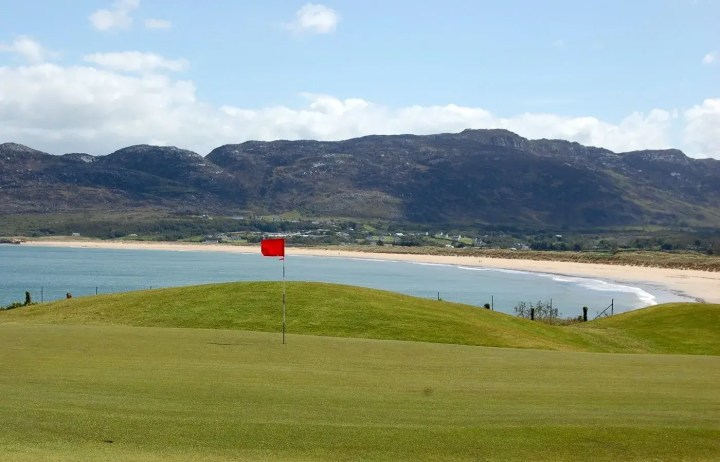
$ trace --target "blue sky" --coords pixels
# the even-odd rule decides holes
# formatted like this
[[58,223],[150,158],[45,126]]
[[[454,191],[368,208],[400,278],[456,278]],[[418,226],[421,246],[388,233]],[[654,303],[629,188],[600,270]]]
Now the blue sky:
[[202,7],[195,1],[122,0],[65,2],[30,0],[23,2],[0,0],[0,142],[15,141],[53,153],[81,151],[102,155],[132,143],[172,144],[205,154],[215,146],[253,139],[341,139],[375,133],[435,133],[474,128],[507,128],[529,138],[563,138],[620,151],[637,149],[677,147],[696,157],[720,157],[720,2],[715,0],[551,1],[338,1],[318,3],[287,1],[216,1]]

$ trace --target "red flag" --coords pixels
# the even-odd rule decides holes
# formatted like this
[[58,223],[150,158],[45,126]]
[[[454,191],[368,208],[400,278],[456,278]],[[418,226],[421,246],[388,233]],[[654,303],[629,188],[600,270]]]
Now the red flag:
[[261,252],[263,256],[274,256],[285,257],[285,239],[263,239],[261,242]]

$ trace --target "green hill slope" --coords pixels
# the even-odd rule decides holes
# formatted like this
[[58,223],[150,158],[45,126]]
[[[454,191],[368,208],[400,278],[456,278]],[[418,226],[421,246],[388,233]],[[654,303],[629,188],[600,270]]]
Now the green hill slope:
[[611,335],[617,335],[621,333],[643,342],[656,352],[690,354],[707,354],[720,355],[720,305],[692,303],[671,303],[646,308],[595,321],[586,325],[592,329],[605,330]]
[[[287,331],[294,334],[416,341],[517,348],[528,348],[573,351],[653,353],[720,354],[720,305],[678,304],[642,310],[606,320],[568,327],[552,326],[470,306],[417,298],[384,291],[332,284],[292,282],[287,285],[288,312]],[[272,332],[280,332],[281,284],[273,282],[246,282],[174,288],[80,298],[33,306],[0,313],[0,322],[92,324],[114,324],[134,326],[227,329]]]

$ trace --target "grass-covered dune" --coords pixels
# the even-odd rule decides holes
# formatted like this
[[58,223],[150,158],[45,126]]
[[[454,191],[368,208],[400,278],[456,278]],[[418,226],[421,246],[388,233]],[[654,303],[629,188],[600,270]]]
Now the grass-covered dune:
[[[287,285],[287,331],[294,334],[449,343],[468,345],[574,351],[644,353],[720,354],[720,305],[696,304],[671,304],[639,310],[607,319],[570,326],[552,326],[470,306],[412,297],[389,292],[334,284],[292,282]],[[111,324],[132,326],[231,329],[251,331],[276,332],[280,331],[281,284],[272,282],[245,282],[175,288],[79,298],[32,306],[0,313],[0,322],[66,323],[75,324]]]
[[618,332],[644,342],[652,347],[654,351],[669,353],[720,355],[720,305],[716,304],[682,303],[670,303],[645,308],[598,320],[587,324],[594,329],[603,329],[611,333]]
[[[367,461],[717,461],[720,453],[720,358],[718,354],[718,306],[694,304],[659,306],[577,326],[549,326],[482,309],[347,286],[288,283],[288,344],[280,341],[280,285],[275,283],[239,283],[168,289],[73,299],[0,312],[0,461],[308,461],[312,460]],[[597,351],[690,354],[605,354]],[[488,348],[471,345],[510,346],[519,348]]]

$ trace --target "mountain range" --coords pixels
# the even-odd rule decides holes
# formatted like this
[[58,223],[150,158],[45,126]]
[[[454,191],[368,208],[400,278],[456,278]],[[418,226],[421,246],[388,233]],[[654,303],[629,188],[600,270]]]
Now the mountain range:
[[561,140],[530,140],[505,130],[466,130],[457,134],[370,136],[334,142],[308,141],[251,141],[220,146],[205,156],[179,148],[143,145],[131,146],[101,157],[77,153],[53,155],[14,143],[0,144],[0,215],[148,209],[190,214],[211,213],[228,215],[242,213],[274,214],[292,211],[308,216],[393,220],[417,223],[448,223],[470,225],[519,225],[529,227],[562,227],[585,228],[642,225],[720,227],[720,160],[691,158],[677,150],[651,150],[620,153]]

